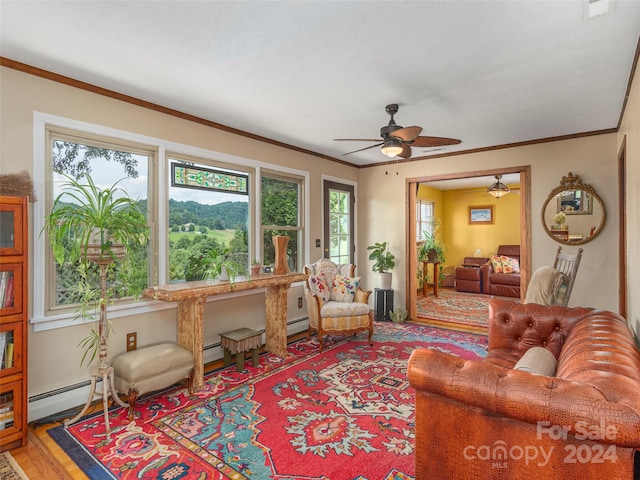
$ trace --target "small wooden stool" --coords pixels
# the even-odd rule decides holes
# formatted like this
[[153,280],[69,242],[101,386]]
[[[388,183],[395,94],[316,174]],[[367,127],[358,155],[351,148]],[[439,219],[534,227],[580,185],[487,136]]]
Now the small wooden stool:
[[236,368],[238,372],[244,371],[245,352],[251,351],[252,355],[252,363],[255,368],[259,365],[259,349],[261,345],[261,333],[248,328],[241,328],[232,331],[221,333],[220,334],[224,355],[224,365],[225,367],[231,364],[231,355],[236,354]]

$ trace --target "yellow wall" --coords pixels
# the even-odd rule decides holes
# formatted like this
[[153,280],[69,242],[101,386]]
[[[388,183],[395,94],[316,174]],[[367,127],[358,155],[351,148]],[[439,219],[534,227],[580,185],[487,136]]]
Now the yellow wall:
[[[478,249],[482,252],[482,256],[488,257],[496,252],[498,245],[509,244],[520,244],[520,196],[518,190],[498,200],[486,193],[486,188],[475,189],[445,190],[440,190],[432,186],[420,184],[416,198],[435,202],[435,216],[441,225],[441,240],[444,247],[446,260],[442,268],[449,273],[457,266],[463,263],[464,257],[473,256]],[[494,206],[494,224],[469,225],[469,206]]]
[[[498,200],[487,194],[485,189],[471,191],[467,190],[454,190],[446,191],[444,195],[443,240],[446,246],[447,258],[446,265],[457,266],[463,262],[464,257],[474,256],[477,249],[482,252],[482,256],[487,257],[495,253],[499,245],[508,244],[520,244],[520,194],[513,192]],[[478,207],[481,206],[493,206],[494,224],[469,224],[469,207]]]

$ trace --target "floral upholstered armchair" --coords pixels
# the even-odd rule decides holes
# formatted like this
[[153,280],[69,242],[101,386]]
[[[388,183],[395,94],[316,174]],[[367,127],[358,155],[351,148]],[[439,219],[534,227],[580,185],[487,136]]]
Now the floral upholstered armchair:
[[323,337],[329,334],[335,334],[342,335],[368,331],[368,343],[372,345],[373,324],[368,301],[371,291],[365,291],[360,288],[360,277],[355,277],[355,265],[349,264],[343,264],[337,265],[328,259],[323,258],[310,265],[305,265],[304,272],[308,277],[305,283],[305,293],[309,322],[308,339],[313,331],[317,332],[321,352],[323,348]]

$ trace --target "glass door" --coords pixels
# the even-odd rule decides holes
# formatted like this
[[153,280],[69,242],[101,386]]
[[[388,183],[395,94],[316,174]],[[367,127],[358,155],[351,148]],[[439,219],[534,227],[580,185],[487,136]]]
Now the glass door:
[[338,264],[354,263],[354,255],[355,249],[354,236],[355,198],[353,186],[330,181],[324,181],[324,207],[323,211],[324,221],[324,257],[329,259]]

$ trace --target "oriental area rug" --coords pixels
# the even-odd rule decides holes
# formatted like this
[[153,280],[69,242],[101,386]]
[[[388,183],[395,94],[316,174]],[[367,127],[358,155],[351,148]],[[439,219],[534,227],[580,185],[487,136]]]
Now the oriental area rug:
[[[461,292],[448,288],[441,288],[437,298],[431,293],[425,297],[419,296],[417,300],[417,316],[421,318],[435,320],[450,323],[453,327],[457,326],[478,327],[485,330],[488,326],[489,312],[489,302],[495,296],[489,295]],[[504,298],[514,301],[518,301],[518,299],[505,297],[497,297]]]
[[375,322],[374,347],[368,345],[365,335],[326,338],[324,351],[319,353],[316,337],[289,344],[287,359],[264,353],[257,368],[250,365],[238,374],[235,365],[207,374],[203,389],[190,397],[185,387],[178,386],[140,399],[136,404],[136,420],[129,423],[125,409],[115,407],[111,412],[112,439],[106,440],[102,412],[97,412],[68,427],[58,426],[47,431],[90,479],[147,479],[170,480],[186,479],[373,480],[395,480],[412,479],[414,474],[414,421],[415,393],[406,380],[406,363],[415,348],[433,348],[468,359],[484,357],[487,343],[486,336],[421,325]]

